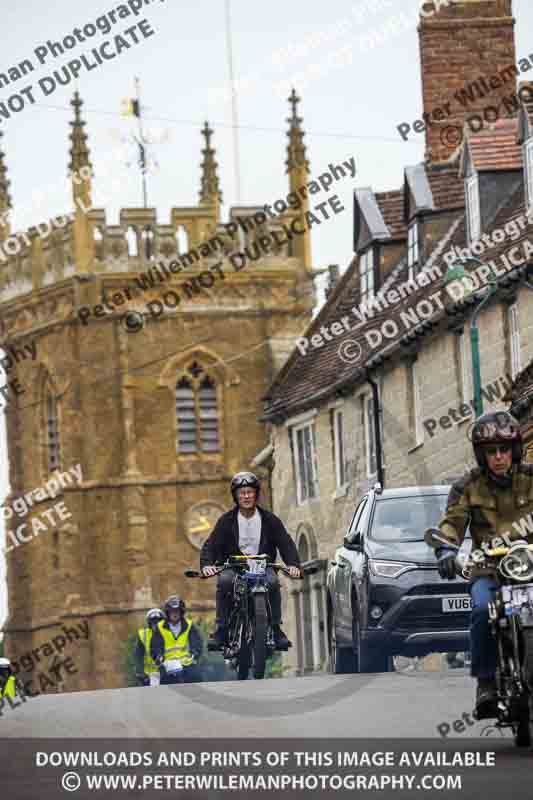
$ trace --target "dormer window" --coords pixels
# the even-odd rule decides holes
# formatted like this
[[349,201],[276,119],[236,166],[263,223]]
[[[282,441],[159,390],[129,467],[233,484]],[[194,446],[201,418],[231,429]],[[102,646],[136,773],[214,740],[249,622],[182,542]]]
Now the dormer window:
[[481,233],[481,226],[478,177],[476,173],[466,180],[466,192],[469,245],[479,240]]
[[360,292],[360,301],[369,300],[374,297],[374,251],[371,245],[365,252],[360,255],[359,260]]
[[528,210],[533,209],[533,138],[525,144],[525,171],[526,201]]
[[417,274],[419,267],[419,242],[418,238],[419,234],[417,221],[415,220],[409,225],[408,232],[408,259],[409,281]]

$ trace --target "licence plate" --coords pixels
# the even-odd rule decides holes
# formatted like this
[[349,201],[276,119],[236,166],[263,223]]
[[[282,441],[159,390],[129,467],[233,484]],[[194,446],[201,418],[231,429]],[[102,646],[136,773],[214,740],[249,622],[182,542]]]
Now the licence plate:
[[471,603],[471,599],[469,595],[460,595],[458,596],[454,596],[442,598],[442,608],[443,612],[452,612],[471,611],[472,606]]

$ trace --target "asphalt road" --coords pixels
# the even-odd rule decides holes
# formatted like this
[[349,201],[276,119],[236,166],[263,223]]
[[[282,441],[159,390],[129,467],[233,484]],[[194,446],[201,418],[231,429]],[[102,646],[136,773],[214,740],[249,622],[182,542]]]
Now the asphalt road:
[[[6,707],[0,719],[0,737],[225,737],[322,737],[327,730],[328,737],[416,737],[440,739],[439,726],[450,725],[448,736],[460,737],[501,736],[487,721],[474,723],[469,715],[473,706],[474,682],[462,669],[440,673],[403,673],[339,676],[327,675],[257,681],[193,684],[174,687],[134,688],[39,696],[13,709]],[[452,725],[459,719],[455,732]]]

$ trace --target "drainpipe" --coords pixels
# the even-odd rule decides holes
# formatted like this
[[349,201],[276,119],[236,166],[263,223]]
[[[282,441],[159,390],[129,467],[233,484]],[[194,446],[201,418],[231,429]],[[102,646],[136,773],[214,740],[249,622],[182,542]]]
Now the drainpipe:
[[383,455],[382,447],[381,424],[381,418],[379,398],[378,385],[375,381],[371,379],[367,372],[366,379],[372,390],[374,417],[376,453],[377,475],[377,480],[384,489]]

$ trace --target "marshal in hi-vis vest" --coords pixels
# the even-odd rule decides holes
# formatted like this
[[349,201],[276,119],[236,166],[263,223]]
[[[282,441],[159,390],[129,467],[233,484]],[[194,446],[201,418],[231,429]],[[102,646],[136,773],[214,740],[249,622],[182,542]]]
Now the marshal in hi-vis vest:
[[186,620],[186,629],[180,632],[179,636],[175,638],[172,632],[169,628],[164,627],[165,622],[163,619],[158,625],[160,631],[164,642],[164,656],[165,662],[172,659],[179,659],[183,667],[190,666],[193,662],[193,657],[189,648],[189,634],[192,624],[192,620]]
[[150,646],[153,633],[150,628],[140,628],[138,631],[138,635],[140,640],[144,646],[144,670],[145,674],[157,673],[159,672],[159,668],[152,659],[150,653]]
[[0,697],[9,697],[16,698],[16,685],[14,676],[10,676],[7,681],[4,687],[0,692]]

